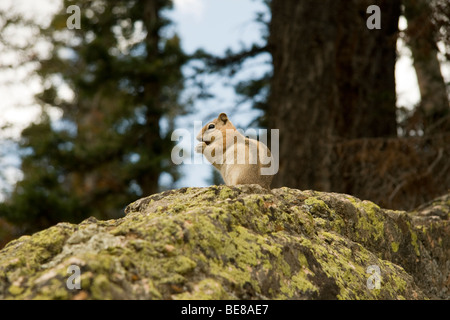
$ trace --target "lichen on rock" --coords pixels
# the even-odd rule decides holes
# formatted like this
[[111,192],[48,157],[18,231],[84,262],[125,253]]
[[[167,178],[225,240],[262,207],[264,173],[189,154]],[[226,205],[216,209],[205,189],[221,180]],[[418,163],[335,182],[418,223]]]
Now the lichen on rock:
[[[402,299],[449,298],[449,226],[448,222],[450,201],[441,199],[429,205],[410,213],[382,209],[368,201],[363,201],[347,195],[282,188],[269,191],[255,185],[243,185],[234,187],[218,186],[172,190],[141,199],[127,206],[125,217],[115,220],[101,221],[91,218],[77,225],[62,223],[30,236],[25,236],[11,242],[0,251],[0,299]],[[73,289],[67,284],[72,280],[69,266],[78,266],[80,273],[80,289]],[[379,269],[379,275],[370,271]]]

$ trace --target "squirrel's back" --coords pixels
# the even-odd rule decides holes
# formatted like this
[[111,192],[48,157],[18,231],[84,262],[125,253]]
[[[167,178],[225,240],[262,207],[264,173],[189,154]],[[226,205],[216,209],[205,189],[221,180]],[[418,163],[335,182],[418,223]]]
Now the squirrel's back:
[[[266,145],[259,141],[245,137],[236,129],[228,118],[226,114],[222,113],[219,117],[203,127],[197,138],[201,143],[196,147],[196,151],[204,154],[207,159],[219,170],[224,180],[227,185],[250,184],[258,184],[265,188],[269,189],[274,175],[266,175],[262,174],[262,169],[270,167],[271,162],[273,159],[270,151]],[[217,152],[223,152],[222,162],[218,161]]]

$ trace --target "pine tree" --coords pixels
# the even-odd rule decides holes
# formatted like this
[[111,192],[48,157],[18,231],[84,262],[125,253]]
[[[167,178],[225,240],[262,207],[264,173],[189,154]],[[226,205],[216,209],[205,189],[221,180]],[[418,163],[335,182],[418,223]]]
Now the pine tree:
[[[46,88],[38,97],[43,107],[42,120],[27,127],[22,134],[21,147],[24,152],[22,168],[24,179],[18,183],[10,197],[0,208],[0,214],[32,231],[62,221],[79,221],[91,215],[101,218],[119,217],[125,205],[139,197],[157,192],[159,175],[165,171],[177,179],[177,172],[170,159],[172,144],[168,133],[173,125],[173,119],[184,108],[179,102],[179,95],[184,86],[181,67],[187,60],[180,47],[180,39],[175,35],[169,37],[163,32],[170,23],[164,16],[164,11],[172,8],[172,2],[168,0],[131,1],[127,0],[102,1],[96,0],[77,3],[65,0],[62,9],[54,18],[50,26],[40,31],[53,45],[50,59],[40,62],[39,74]],[[68,29],[66,23],[69,16],[65,9],[71,5],[79,5],[81,14],[80,29]],[[56,123],[51,122],[45,110],[48,105],[62,110],[62,118]],[[73,94],[71,98],[61,96],[61,85],[68,86]],[[162,131],[161,121],[168,123],[169,130]]]

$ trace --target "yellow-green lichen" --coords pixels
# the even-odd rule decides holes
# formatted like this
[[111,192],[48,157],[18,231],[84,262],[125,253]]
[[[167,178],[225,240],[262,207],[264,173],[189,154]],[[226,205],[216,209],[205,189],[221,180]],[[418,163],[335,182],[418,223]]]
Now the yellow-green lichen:
[[[367,249],[367,243],[376,246],[382,242],[390,252],[398,252],[399,243],[393,242],[389,245],[383,237],[385,220],[381,209],[368,202],[352,201],[357,211],[343,212],[347,205],[339,205],[339,201],[347,201],[345,197],[334,199],[336,195],[285,188],[271,191],[259,190],[255,193],[244,191],[239,187],[215,186],[209,188],[193,188],[167,192],[136,202],[124,218],[106,221],[89,220],[79,225],[59,225],[29,237],[24,237],[10,244],[0,252],[0,276],[6,284],[0,294],[0,298],[29,299],[69,299],[83,297],[89,299],[286,299],[338,298],[343,299],[395,299],[399,297],[411,298],[410,289],[416,287],[403,270],[389,263]],[[67,268],[72,262],[81,266],[81,283],[83,294],[66,288]],[[369,265],[379,265],[384,278],[380,290],[369,290],[366,285],[369,275],[366,271]],[[412,246],[420,246],[418,236],[411,233]],[[394,227],[385,230],[400,233]],[[399,242],[399,236],[388,237]]]
[[220,190],[219,197],[219,198],[225,200],[229,198],[232,198],[234,194],[233,190],[228,187],[224,187]]
[[398,251],[399,247],[399,243],[397,242],[392,242],[391,244],[391,248],[394,253],[396,253]]
[[369,201],[358,201],[352,197],[347,197],[358,210],[358,221],[356,227],[357,231],[357,235],[366,241],[371,238],[376,241],[383,238],[384,234],[384,217],[380,212],[380,208],[375,204]]
[[[290,278],[283,281],[280,290],[286,298],[292,298],[295,293],[297,297],[305,294],[310,294],[316,292],[318,292],[318,288],[309,280],[307,274],[302,270]],[[283,297],[280,294],[279,298]]]
[[92,296],[93,299],[102,300],[106,300],[111,299],[113,298],[111,293],[110,286],[111,288],[110,281],[106,275],[101,274],[96,277],[95,278],[90,289]]
[[412,230],[411,231],[411,241],[413,242],[411,242],[417,256],[420,256],[420,252],[419,247],[417,240],[417,233]]
[[331,213],[332,210],[328,207],[324,201],[315,197],[310,197],[306,199],[305,199],[304,203],[308,206],[310,207],[310,212],[314,214],[314,213],[321,212],[326,212]]
[[345,225],[344,220],[340,216],[336,214],[336,211],[332,209],[322,200],[315,197],[310,197],[306,199],[305,198],[304,203],[309,210],[310,213],[314,216],[314,220],[325,228],[326,225],[330,225],[331,229],[335,231],[340,232]]
[[220,282],[211,278],[207,278],[202,280],[199,282],[193,285],[193,290],[189,292],[185,292],[180,294],[173,295],[172,298],[176,300],[227,300],[235,298],[227,293],[223,287]]
[[20,295],[24,290],[24,288],[14,285],[11,285],[8,290],[10,294],[12,294],[14,296]]

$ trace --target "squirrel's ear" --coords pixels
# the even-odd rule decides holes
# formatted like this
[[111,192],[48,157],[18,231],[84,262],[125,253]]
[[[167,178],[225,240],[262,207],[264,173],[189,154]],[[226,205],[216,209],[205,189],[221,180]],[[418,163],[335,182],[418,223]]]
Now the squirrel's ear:
[[226,114],[225,113],[221,113],[218,118],[225,123],[228,121],[228,118]]

